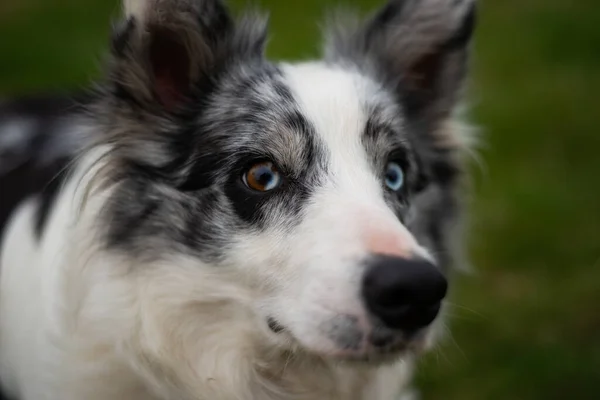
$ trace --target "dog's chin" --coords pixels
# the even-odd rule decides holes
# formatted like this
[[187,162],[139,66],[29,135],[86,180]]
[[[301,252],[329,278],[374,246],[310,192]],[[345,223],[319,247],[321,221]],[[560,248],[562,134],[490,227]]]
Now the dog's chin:
[[380,348],[369,346],[363,349],[351,350],[339,347],[326,348],[309,346],[300,343],[299,346],[306,352],[323,359],[337,363],[353,365],[364,365],[379,366],[393,364],[415,353],[414,347],[407,343],[401,343],[389,348]]
[[349,346],[327,338],[308,342],[306,339],[302,339],[287,328],[273,321],[269,321],[269,327],[273,336],[277,338],[279,344],[283,349],[298,352],[303,352],[314,357],[338,363],[352,365],[366,365],[379,366],[393,364],[405,358],[414,356],[422,352],[425,346],[424,335],[419,335],[407,341],[401,334],[391,335],[385,344],[372,339],[372,335],[360,335],[366,338],[371,336],[371,340],[364,339],[355,346]]
[[340,363],[350,365],[363,365],[380,366],[394,364],[410,355],[411,353],[409,346],[402,346],[404,347],[392,350],[383,351],[375,349],[362,351],[360,352],[348,353],[341,351],[340,352],[324,353],[318,354],[322,357]]

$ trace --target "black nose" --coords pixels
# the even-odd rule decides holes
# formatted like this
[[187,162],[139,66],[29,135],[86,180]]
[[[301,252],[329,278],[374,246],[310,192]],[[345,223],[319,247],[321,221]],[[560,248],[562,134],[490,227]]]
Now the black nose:
[[447,281],[439,269],[429,262],[419,259],[408,259],[386,256],[377,256],[370,261],[363,279],[363,296],[369,311],[379,318],[385,324],[390,328],[408,331],[415,331],[428,325],[434,320],[440,310],[441,302],[447,293]]

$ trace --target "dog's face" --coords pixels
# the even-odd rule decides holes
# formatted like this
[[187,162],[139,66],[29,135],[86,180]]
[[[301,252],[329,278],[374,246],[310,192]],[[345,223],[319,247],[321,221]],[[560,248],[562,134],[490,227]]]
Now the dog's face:
[[[303,64],[272,64],[263,58],[265,30],[263,21],[249,18],[235,24],[220,2],[213,0],[134,0],[127,2],[128,21],[115,34],[112,66],[104,95],[95,110],[100,124],[110,133],[110,181],[115,187],[105,212],[107,248],[138,261],[137,274],[144,275],[157,264],[170,266],[152,275],[158,280],[174,275],[189,277],[172,295],[191,304],[224,303],[253,316],[255,324],[271,328],[263,330],[265,342],[283,347],[293,343],[312,353],[336,358],[382,360],[420,344],[438,313],[446,291],[445,273],[452,261],[450,253],[451,230],[458,212],[460,133],[453,130],[450,123],[464,77],[473,22],[473,0],[449,0],[391,1],[367,22],[351,27],[335,24],[328,35],[324,60]],[[216,287],[225,283],[246,294],[247,302],[210,293],[211,281]],[[194,276],[203,276],[204,282],[194,282]],[[185,259],[185,267],[175,260]]]

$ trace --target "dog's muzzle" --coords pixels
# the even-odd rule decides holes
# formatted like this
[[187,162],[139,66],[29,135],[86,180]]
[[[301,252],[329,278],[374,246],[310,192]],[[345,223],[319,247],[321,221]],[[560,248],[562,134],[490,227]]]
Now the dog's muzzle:
[[[364,272],[359,283],[359,292],[362,309],[357,309],[355,313],[342,313],[335,315],[319,324],[317,335],[321,335],[322,341],[315,347],[314,342],[304,343],[308,348],[337,358],[373,361],[391,359],[410,349],[418,351],[422,348],[428,332],[427,328],[436,319],[447,291],[447,280],[438,268],[430,262],[423,259],[411,259],[382,255],[370,256],[364,267]],[[295,334],[273,318],[267,318],[268,325],[272,332],[279,334]],[[302,343],[302,337],[295,337]]]

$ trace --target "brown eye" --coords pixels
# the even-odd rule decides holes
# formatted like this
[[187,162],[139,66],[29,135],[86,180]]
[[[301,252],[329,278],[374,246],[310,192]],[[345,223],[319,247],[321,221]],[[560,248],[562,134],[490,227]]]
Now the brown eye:
[[276,189],[281,183],[281,175],[272,162],[265,161],[253,165],[244,173],[242,178],[245,185],[251,189],[261,192],[267,192]]

